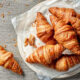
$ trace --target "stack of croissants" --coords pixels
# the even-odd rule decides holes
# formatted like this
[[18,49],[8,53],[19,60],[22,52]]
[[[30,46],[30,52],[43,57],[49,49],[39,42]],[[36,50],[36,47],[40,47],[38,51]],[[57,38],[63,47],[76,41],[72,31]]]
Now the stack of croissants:
[[[34,21],[36,21],[36,25],[37,35],[39,39],[45,43],[45,45],[37,48],[35,51],[26,58],[26,61],[30,63],[39,63],[51,68],[55,69],[59,71],[66,71],[68,70],[77,64],[79,64],[80,62],[80,14],[77,13],[74,9],[68,8],[51,7],[50,9],[49,7],[49,12],[53,15],[50,15],[50,19],[51,23],[50,25],[49,23],[46,18],[45,18],[41,12],[37,12],[36,20]],[[62,52],[66,49],[71,50],[72,54],[62,54]]]
[[[65,8],[51,7],[50,9],[49,7],[49,12],[53,15],[50,15],[51,26],[50,24],[49,24],[47,20],[43,15],[41,12],[37,12],[36,22],[36,26],[37,34],[38,38],[45,43],[45,45],[37,48],[35,51],[26,58],[26,61],[30,63],[39,63],[51,68],[55,69],[59,71],[66,71],[70,69],[71,67],[75,66],[75,65],[80,63],[80,14],[79,14],[73,9],[69,8]],[[0,47],[0,66],[2,66],[7,69],[12,70],[14,72],[19,73],[17,74],[22,74],[23,72],[21,68],[17,62],[14,58],[12,53],[7,51],[1,46]],[[62,54],[62,52],[66,49],[70,50],[73,54]]]

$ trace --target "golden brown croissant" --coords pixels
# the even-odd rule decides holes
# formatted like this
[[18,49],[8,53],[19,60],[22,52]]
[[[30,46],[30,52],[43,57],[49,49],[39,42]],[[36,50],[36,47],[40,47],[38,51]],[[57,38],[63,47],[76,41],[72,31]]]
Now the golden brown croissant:
[[58,18],[54,16],[50,16],[50,19],[52,24],[54,28],[55,33],[54,36],[56,40],[66,48],[72,51],[73,53],[78,54],[80,55],[80,48],[79,43],[77,39],[76,34],[73,29],[70,25],[66,25],[64,21],[63,23],[63,21],[58,19]]
[[59,18],[64,20],[64,21],[68,23],[69,22],[70,22],[73,28],[74,28],[78,35],[78,36],[80,40],[80,14],[77,13],[73,10],[75,9],[67,8],[61,8],[55,7],[51,7],[49,10],[52,14]]
[[79,15],[77,12],[76,13],[74,9],[68,8],[61,8],[55,7],[51,7],[50,9],[49,7],[49,12],[53,14],[55,16],[59,18],[64,20],[66,22],[72,22],[73,24],[74,20],[72,17],[77,18],[78,18],[79,21],[80,17],[80,13]]
[[61,56],[64,49],[62,45],[58,44],[54,45],[48,45],[42,46],[36,49],[26,60],[27,62],[32,63],[38,63],[46,65],[47,64],[51,64],[52,61],[60,57]]
[[71,22],[72,26],[77,33],[77,34],[79,38],[80,41],[80,19],[75,17],[71,17],[69,21]]
[[56,41],[53,37],[53,30],[51,26],[48,22],[46,18],[44,17],[42,13],[38,12],[37,13],[36,21],[37,25],[37,28],[36,26],[37,31],[37,35],[40,39],[41,40],[46,43],[47,42],[50,40],[53,40],[53,43],[56,43]]
[[[77,14],[74,9],[68,8],[61,8],[55,7],[51,7],[50,9],[49,7],[49,12],[59,18],[64,20],[64,22],[65,20],[67,24],[68,23],[70,18],[73,16],[76,17],[77,15]],[[78,14],[78,16],[79,16],[79,15]]]
[[[59,59],[57,61],[55,65],[55,69],[59,71],[66,71],[77,64],[79,64],[80,62],[80,56],[76,55],[65,55],[63,56]],[[54,67],[54,64],[53,65]]]
[[3,67],[10,70],[19,74],[22,74],[22,70],[18,63],[17,62],[13,57],[13,54],[12,53],[7,51],[1,46],[0,47],[0,66],[4,66]]

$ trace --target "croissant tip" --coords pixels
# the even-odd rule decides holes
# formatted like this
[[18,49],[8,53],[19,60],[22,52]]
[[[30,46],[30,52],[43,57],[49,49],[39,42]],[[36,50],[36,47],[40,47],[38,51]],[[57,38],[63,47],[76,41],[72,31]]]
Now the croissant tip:
[[30,59],[28,58],[26,58],[26,62],[30,63]]
[[49,10],[49,13],[52,9],[52,8],[51,6],[48,10]]
[[41,12],[37,12],[37,16],[41,16],[43,14]]
[[19,75],[23,75],[23,72],[21,68],[20,72],[18,72]]

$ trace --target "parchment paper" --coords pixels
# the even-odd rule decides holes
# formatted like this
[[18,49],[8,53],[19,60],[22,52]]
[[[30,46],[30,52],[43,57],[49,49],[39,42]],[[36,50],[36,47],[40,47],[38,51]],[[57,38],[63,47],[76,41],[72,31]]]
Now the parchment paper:
[[[33,34],[34,35],[36,39],[36,43],[37,47],[44,45],[45,45],[44,43],[39,40],[39,38],[37,38],[36,33],[36,27],[32,27],[33,22],[35,21],[37,11],[38,12],[42,12],[49,22],[50,22],[49,17],[50,13],[48,12],[48,8],[53,7],[51,6],[59,7],[74,8],[79,14],[80,12],[80,1],[78,0],[47,0],[43,2],[38,4],[34,7],[28,11],[12,19],[12,23],[17,34],[18,47],[21,55],[24,61],[27,65],[28,66],[34,71],[40,75],[50,77],[48,78],[53,78],[61,75],[65,76],[63,75],[69,76],[69,74],[71,75],[75,73],[78,73],[80,70],[80,65],[77,65],[69,70],[70,71],[63,72],[59,72],[53,69],[51,69],[39,64],[30,64],[25,61],[26,57],[30,55],[30,54],[36,49],[30,46],[29,45],[25,47],[24,44],[25,38],[29,37],[30,34]],[[62,53],[65,54],[70,54],[72,53],[68,50],[66,50]]]

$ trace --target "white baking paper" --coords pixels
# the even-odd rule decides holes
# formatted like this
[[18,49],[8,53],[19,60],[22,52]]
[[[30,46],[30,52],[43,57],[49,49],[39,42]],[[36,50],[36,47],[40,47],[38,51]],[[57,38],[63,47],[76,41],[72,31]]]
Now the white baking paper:
[[[25,47],[24,45],[24,41],[26,37],[27,39],[31,33],[32,34],[34,35],[36,39],[36,43],[37,47],[44,45],[45,45],[44,43],[39,40],[39,38],[37,38],[36,33],[36,27],[32,27],[33,22],[35,21],[37,11],[38,12],[42,12],[49,22],[50,22],[49,20],[49,16],[50,14],[48,10],[48,8],[53,7],[51,6],[59,7],[74,8],[79,14],[80,12],[80,1],[78,0],[47,0],[43,2],[38,4],[34,7],[28,11],[12,19],[12,23],[17,34],[17,38],[18,46],[20,53],[24,61],[27,65],[28,66],[34,71],[40,75],[46,76],[50,78],[53,78],[59,76],[63,77],[67,76],[65,77],[78,73],[80,70],[80,65],[78,65],[72,68],[68,71],[64,72],[59,72],[53,69],[51,69],[39,64],[30,64],[25,61],[26,57],[30,55],[30,54],[36,49],[30,46],[29,45]],[[62,53],[67,54],[68,52],[68,54],[72,53],[68,50],[66,50]]]

